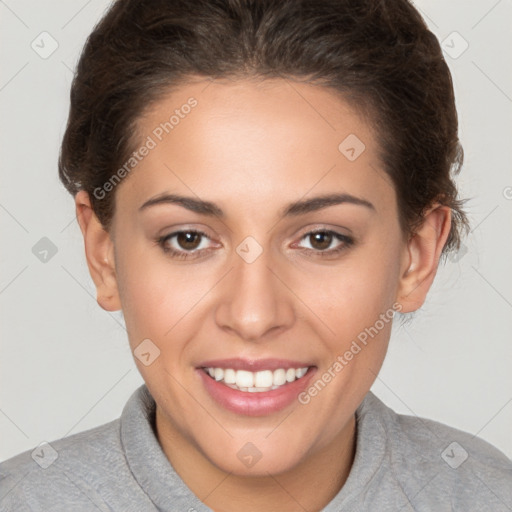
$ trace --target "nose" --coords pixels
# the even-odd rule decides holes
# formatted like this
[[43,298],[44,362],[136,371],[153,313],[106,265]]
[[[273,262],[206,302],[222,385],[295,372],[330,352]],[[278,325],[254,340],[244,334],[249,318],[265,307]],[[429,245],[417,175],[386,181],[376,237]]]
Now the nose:
[[278,277],[280,273],[278,268],[271,262],[265,250],[255,261],[249,263],[234,253],[234,267],[230,274],[228,279],[224,280],[220,301],[215,312],[215,321],[220,328],[231,333],[244,340],[255,342],[264,341],[273,336],[290,328],[295,320],[295,313],[293,305],[293,295]]

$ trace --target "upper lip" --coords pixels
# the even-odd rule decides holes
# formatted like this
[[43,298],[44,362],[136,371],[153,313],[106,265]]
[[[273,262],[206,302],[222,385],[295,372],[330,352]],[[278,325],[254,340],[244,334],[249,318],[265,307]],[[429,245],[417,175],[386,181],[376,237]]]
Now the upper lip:
[[284,369],[295,368],[293,369],[309,367],[313,365],[307,363],[283,359],[254,359],[233,358],[229,359],[208,360],[202,363],[197,367],[202,368],[218,368],[240,370],[244,370],[254,372],[264,370],[274,370],[282,368]]

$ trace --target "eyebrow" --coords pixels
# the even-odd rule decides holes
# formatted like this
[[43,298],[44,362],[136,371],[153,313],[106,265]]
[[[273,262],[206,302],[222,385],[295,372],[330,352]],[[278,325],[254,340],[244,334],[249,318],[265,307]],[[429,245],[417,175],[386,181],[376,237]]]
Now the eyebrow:
[[[303,200],[299,200],[288,205],[283,210],[281,216],[285,217],[302,215],[323,209],[330,206],[345,204],[351,204],[365,207],[371,210],[375,211],[374,205],[370,202],[364,199],[356,197],[350,194],[340,193],[319,196]],[[212,202],[175,194],[162,194],[145,202],[139,209],[139,212],[155,205],[168,204],[176,204],[198,214],[223,218],[225,215],[222,209]]]

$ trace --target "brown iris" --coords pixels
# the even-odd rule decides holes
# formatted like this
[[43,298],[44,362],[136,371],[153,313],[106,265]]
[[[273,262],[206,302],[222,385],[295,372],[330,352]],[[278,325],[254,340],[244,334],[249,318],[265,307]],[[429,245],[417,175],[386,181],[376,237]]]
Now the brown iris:
[[199,246],[201,239],[202,235],[198,233],[190,232],[182,232],[177,234],[177,241],[180,247],[186,250],[191,250],[195,249]]
[[322,232],[318,232],[309,235],[311,244],[312,247],[319,250],[323,250],[327,249],[331,245],[333,237],[331,233]]

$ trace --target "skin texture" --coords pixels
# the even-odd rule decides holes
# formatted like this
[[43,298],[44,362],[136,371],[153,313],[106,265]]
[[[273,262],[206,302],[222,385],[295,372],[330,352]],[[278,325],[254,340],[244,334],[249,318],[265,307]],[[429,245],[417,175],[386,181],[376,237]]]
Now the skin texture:
[[[280,358],[303,362],[322,375],[363,331],[398,303],[402,313],[419,309],[432,283],[450,226],[450,209],[436,205],[426,212],[424,221],[411,238],[400,230],[395,191],[377,158],[377,142],[370,126],[330,90],[277,78],[265,81],[197,81],[183,86],[158,102],[138,123],[141,142],[192,96],[199,104],[172,129],[116,189],[116,210],[110,232],[104,231],[93,212],[86,192],[76,195],[77,216],[84,236],[88,266],[97,288],[98,302],[105,310],[123,310],[132,351],[148,337],[161,352],[149,367],[134,359],[157,405],[156,425],[160,444],[173,466],[193,492],[215,511],[246,510],[317,510],[326,505],[340,489],[348,476],[355,452],[355,412],[381,369],[392,326],[391,321],[306,405],[296,401],[281,411],[254,418],[229,412],[210,398],[196,369],[205,360],[239,357],[249,359]],[[195,243],[203,253],[182,261],[167,254],[156,240],[177,230],[198,229],[209,235]],[[289,203],[331,193],[345,193],[370,202],[374,208],[346,203],[287,218],[281,214]],[[222,217],[195,213],[175,204],[159,204],[139,210],[147,200],[170,193],[213,202],[225,213]],[[365,150],[352,162],[337,147],[351,133],[365,143]],[[235,250],[248,235],[256,239],[263,253],[249,264]],[[335,239],[322,245],[306,233],[314,229],[333,230],[354,239],[350,246]],[[242,464],[236,453],[249,441],[263,454],[251,469]],[[166,245],[186,253],[185,249],[173,238]],[[322,257],[320,252],[344,247],[339,253]]]

